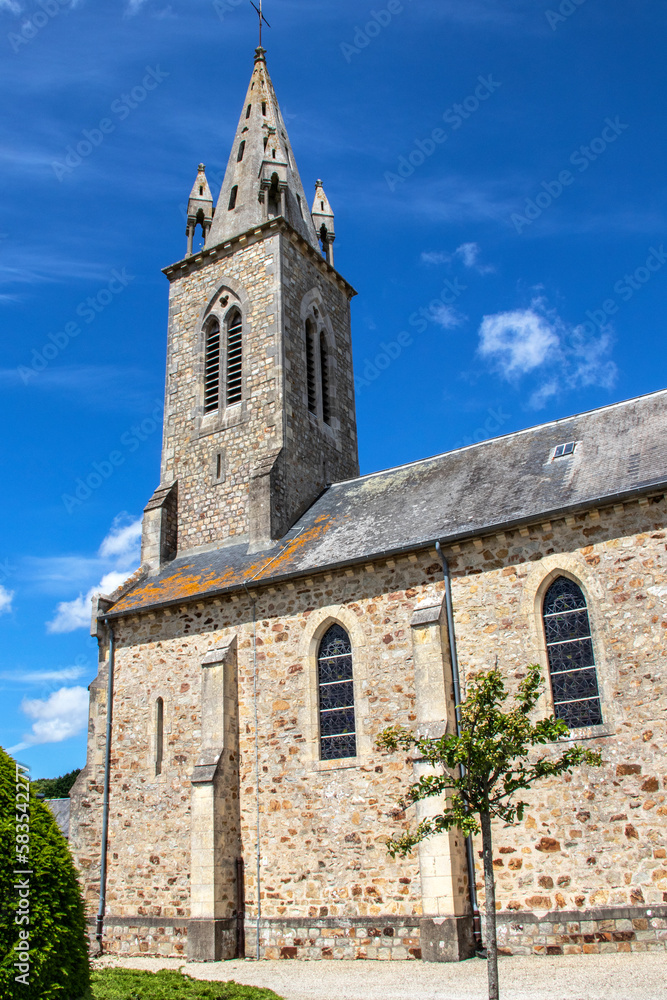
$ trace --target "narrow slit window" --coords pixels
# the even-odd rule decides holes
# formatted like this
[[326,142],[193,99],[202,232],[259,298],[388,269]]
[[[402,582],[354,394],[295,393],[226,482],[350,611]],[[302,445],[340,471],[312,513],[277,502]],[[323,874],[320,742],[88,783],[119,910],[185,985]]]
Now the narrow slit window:
[[158,698],[156,704],[156,739],[155,762],[155,771],[156,777],[162,773],[164,742],[164,703],[162,698]]
[[308,411],[316,415],[317,409],[316,379],[315,376],[315,357],[314,328],[311,320],[306,321],[306,374]]
[[272,151],[272,158],[275,159],[276,159],[276,152],[275,147]]
[[246,114],[246,119],[249,119],[251,114],[252,106],[250,103],[247,107]]
[[569,578],[559,577],[549,588],[544,599],[543,616],[555,715],[572,729],[600,725],[603,721],[588,609],[584,595],[580,587]]
[[245,140],[242,140],[239,146],[237,158],[237,162],[241,162],[243,159],[245,150],[246,142]]
[[238,191],[238,185],[234,185],[231,190],[229,203],[228,210],[233,210],[236,206]]
[[267,115],[267,105],[265,101],[263,101],[262,104],[262,115],[265,116]]
[[330,424],[331,415],[330,408],[330,391],[329,368],[329,353],[325,334],[321,331],[320,338],[320,360],[321,380],[322,402],[322,418],[325,423]]
[[227,405],[234,405],[242,400],[242,319],[239,311],[234,309],[227,322],[227,335],[226,400]]
[[329,628],[320,643],[318,654],[318,679],[320,734],[320,756],[322,760],[333,760],[357,756],[352,651],[350,639],[346,631],[336,623]]
[[208,413],[219,409],[220,401],[220,351],[221,345],[220,326],[217,320],[213,320],[209,325],[206,333],[205,344],[204,406],[204,412]]
[[202,196],[204,191],[202,184],[201,186],[200,184],[199,191],[200,196]]
[[266,151],[268,146],[268,136],[265,136],[263,141],[264,151]]

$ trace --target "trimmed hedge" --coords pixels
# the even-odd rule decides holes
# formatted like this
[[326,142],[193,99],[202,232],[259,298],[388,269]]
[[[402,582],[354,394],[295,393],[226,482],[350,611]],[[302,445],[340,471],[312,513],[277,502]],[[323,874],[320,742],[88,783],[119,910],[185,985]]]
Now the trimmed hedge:
[[119,968],[95,971],[92,976],[94,1000],[281,1000],[272,990],[242,985],[234,982],[204,982],[195,980],[177,971],[163,971],[155,973]]
[[[36,799],[34,790],[30,789],[28,810],[24,815],[17,790],[27,792],[27,783],[17,782],[16,762],[0,747],[0,996],[5,1000],[87,1000],[90,996],[90,976],[84,908],[73,862],[67,845],[49,808]],[[21,930],[29,933],[29,942],[27,982],[17,981],[23,970],[15,965],[23,954],[19,948]],[[17,923],[22,893],[27,894],[29,923]],[[21,833],[21,826],[29,816],[29,834]],[[27,841],[28,847],[27,857],[18,853]],[[29,871],[28,875],[16,875],[17,868]],[[17,800],[19,805],[17,830]]]

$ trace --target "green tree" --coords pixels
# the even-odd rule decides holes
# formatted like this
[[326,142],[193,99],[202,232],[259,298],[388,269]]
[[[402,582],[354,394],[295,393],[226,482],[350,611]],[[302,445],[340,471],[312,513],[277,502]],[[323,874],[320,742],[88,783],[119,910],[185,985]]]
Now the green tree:
[[31,782],[33,790],[37,794],[43,794],[46,799],[67,798],[79,774],[81,769],[77,769],[59,777],[37,779]]
[[496,668],[468,686],[467,698],[459,707],[460,719],[459,734],[449,734],[438,739],[422,737],[400,727],[389,728],[380,735],[376,746],[389,752],[416,750],[422,763],[431,765],[434,773],[422,775],[408,790],[401,803],[402,807],[436,796],[447,796],[442,813],[421,821],[415,830],[387,843],[390,856],[405,856],[420,842],[429,836],[457,828],[466,836],[482,832],[484,877],[486,896],[486,945],[488,958],[489,1000],[499,1000],[494,872],[493,867],[492,818],[511,824],[522,820],[526,803],[516,796],[543,778],[554,777],[570,772],[578,765],[601,766],[601,755],[574,744],[559,754],[552,752],[537,756],[532,752],[536,746],[553,744],[570,735],[567,725],[551,716],[532,723],[530,717],[541,694],[542,680],[539,666],[529,666],[515,697],[515,705],[509,712],[501,709],[508,696],[500,671]]
[[68,847],[48,807],[36,799],[34,792],[12,758],[0,748],[0,996],[9,1000],[83,1000],[90,996],[90,978],[84,909],[76,872]]

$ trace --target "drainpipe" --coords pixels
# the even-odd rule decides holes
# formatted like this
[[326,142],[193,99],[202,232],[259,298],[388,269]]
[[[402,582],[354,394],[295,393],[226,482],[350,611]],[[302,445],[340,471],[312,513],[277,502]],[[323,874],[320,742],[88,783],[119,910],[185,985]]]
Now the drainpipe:
[[108,619],[104,619],[104,623],[107,629],[109,638],[106,736],[104,785],[101,848],[101,860],[99,906],[96,925],[96,938],[100,945],[100,952],[102,951],[103,929],[106,904],[106,886],[107,866],[110,777],[111,740],[112,730],[113,696],[115,653],[115,639],[113,630],[109,623]]
[[261,910],[261,872],[260,787],[259,756],[258,711],[258,675],[256,621],[256,600],[252,597],[246,583],[244,588],[252,606],[253,644],[253,688],[255,739],[256,800],[256,875],[257,897],[256,934],[256,960],[260,960],[260,932]]
[[[435,547],[442,564],[445,587],[445,598],[451,666],[452,670],[455,705],[456,732],[459,737],[461,728],[460,705],[461,701],[459,669],[454,622],[450,567],[438,540]],[[476,954],[480,954],[483,950],[480,915],[475,880],[475,867],[472,837],[469,835],[466,839],[466,853],[470,902],[473,916],[473,930]],[[460,765],[461,777],[465,777],[465,767]]]

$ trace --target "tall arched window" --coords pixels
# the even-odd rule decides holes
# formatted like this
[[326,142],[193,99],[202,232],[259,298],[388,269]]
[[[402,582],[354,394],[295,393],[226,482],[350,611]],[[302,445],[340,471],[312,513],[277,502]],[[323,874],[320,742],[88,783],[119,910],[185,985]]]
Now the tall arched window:
[[318,657],[318,677],[320,732],[320,755],[322,760],[343,759],[357,756],[351,643],[347,633],[339,624],[330,627],[320,642]]
[[578,728],[599,725],[603,723],[589,617],[586,601],[581,588],[569,578],[559,576],[549,588],[544,598],[543,615],[555,714],[571,728]]
[[241,313],[234,309],[227,319],[227,345],[226,368],[226,405],[232,405],[242,400],[242,366],[243,360],[242,337],[242,320]]
[[156,728],[155,761],[155,772],[156,776],[162,774],[163,752],[164,709],[164,703],[162,698],[158,698],[156,704]]
[[325,423],[329,424],[331,419],[330,404],[329,362],[328,346],[324,332],[320,332],[320,360],[321,380],[322,402],[322,418]]
[[208,413],[217,410],[220,404],[220,350],[221,346],[220,327],[218,320],[212,319],[207,327],[205,341],[205,366],[204,389],[204,412]]
[[306,322],[305,336],[306,340],[306,368],[307,390],[308,408],[309,412],[316,414],[317,410],[317,399],[315,369],[315,330],[312,322],[309,318]]

